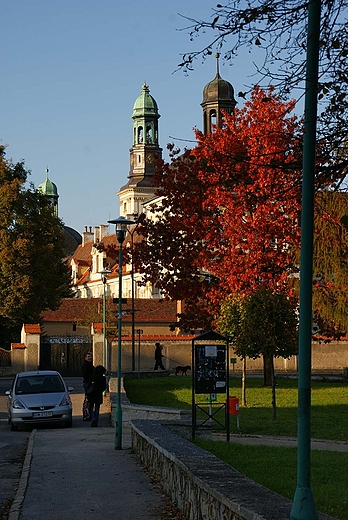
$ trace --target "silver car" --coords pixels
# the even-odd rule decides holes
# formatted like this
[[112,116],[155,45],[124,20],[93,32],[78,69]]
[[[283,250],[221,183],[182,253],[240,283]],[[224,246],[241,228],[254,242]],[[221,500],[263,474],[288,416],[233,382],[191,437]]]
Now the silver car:
[[71,387],[67,388],[61,375],[56,371],[34,371],[30,372],[22,372],[17,374],[13,382],[12,389],[5,392],[8,397],[8,421],[12,431],[17,430],[19,425],[46,423],[62,423],[69,427],[72,427],[72,402],[68,393],[74,389]]

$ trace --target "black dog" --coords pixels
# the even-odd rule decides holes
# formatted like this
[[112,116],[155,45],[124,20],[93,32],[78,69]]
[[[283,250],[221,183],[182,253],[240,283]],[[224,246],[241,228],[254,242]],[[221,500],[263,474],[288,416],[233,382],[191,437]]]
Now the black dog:
[[182,375],[187,375],[187,371],[190,370],[191,370],[191,366],[187,365],[188,366],[179,366],[175,367],[175,375],[178,375],[179,372],[182,372]]

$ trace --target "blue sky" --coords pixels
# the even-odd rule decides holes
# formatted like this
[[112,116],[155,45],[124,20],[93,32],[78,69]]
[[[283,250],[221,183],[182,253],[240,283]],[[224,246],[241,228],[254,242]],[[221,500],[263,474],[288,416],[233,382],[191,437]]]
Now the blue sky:
[[[212,0],[173,1],[159,0],[118,2],[114,0],[2,0],[0,43],[2,49],[0,99],[0,143],[7,146],[6,157],[15,161],[24,159],[26,167],[32,172],[29,178],[36,187],[45,180],[45,168],[49,167],[49,178],[57,185],[59,194],[59,215],[66,224],[82,232],[85,226],[94,226],[119,216],[118,190],[127,180],[129,168],[129,149],[132,143],[132,108],[145,80],[158,104],[160,114],[159,127],[160,144],[166,153],[166,144],[173,141],[172,136],[183,139],[193,139],[193,126],[201,128],[202,116],[201,105],[203,88],[215,75],[216,66],[214,56],[203,64],[198,60],[194,71],[187,77],[181,71],[174,73],[180,60],[180,54],[200,48],[208,38],[203,36],[191,43],[187,31],[180,31],[187,23],[178,14],[205,19],[212,15],[211,8],[217,4]],[[240,55],[232,66],[219,66],[223,78],[231,82],[237,93],[250,83],[253,57],[246,53]]]

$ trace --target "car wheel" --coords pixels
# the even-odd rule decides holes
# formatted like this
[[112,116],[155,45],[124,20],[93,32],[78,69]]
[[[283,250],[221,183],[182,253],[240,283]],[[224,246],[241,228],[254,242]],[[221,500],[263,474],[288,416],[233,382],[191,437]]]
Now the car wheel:
[[65,427],[71,428],[72,426],[72,419],[68,421],[66,421],[65,425],[67,426]]
[[18,431],[18,426],[14,424],[9,420],[10,424],[10,427],[11,431]]

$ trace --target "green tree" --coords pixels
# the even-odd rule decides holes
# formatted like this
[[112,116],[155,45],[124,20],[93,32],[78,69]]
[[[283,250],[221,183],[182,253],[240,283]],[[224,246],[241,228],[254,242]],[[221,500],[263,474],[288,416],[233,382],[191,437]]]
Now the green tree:
[[338,338],[348,331],[348,318],[347,314],[348,296],[348,195],[341,192],[323,191],[316,194],[315,229],[314,235],[313,268],[314,277],[313,288],[313,310],[315,314],[315,319],[318,323],[321,334]]
[[247,367],[246,363],[247,353],[247,345],[243,344],[243,338],[242,334],[244,313],[243,301],[243,297],[239,296],[231,296],[222,302],[218,319],[216,321],[216,327],[219,333],[226,337],[234,349],[237,355],[241,357],[243,362],[242,375],[242,406],[246,406],[247,403],[246,398],[246,373]]
[[40,313],[45,309],[57,309],[62,298],[70,296],[70,275],[64,252],[64,239],[62,223],[53,213],[50,201],[36,191],[32,185],[28,188],[24,187],[28,175],[23,162],[15,163],[5,160],[5,148],[0,146],[0,326],[2,330],[2,338],[7,337],[7,344],[19,338],[10,335],[16,333],[23,322],[30,323],[40,322]]
[[298,346],[297,321],[296,308],[294,302],[284,293],[278,293],[262,287],[241,299],[232,298],[223,304],[221,311],[221,315],[218,323],[219,331],[232,340],[237,354],[243,358],[247,356],[254,359],[263,356],[264,366],[264,385],[272,387],[272,399],[273,419],[276,419],[276,402],[274,368],[274,357],[281,357],[286,358],[296,354]]

